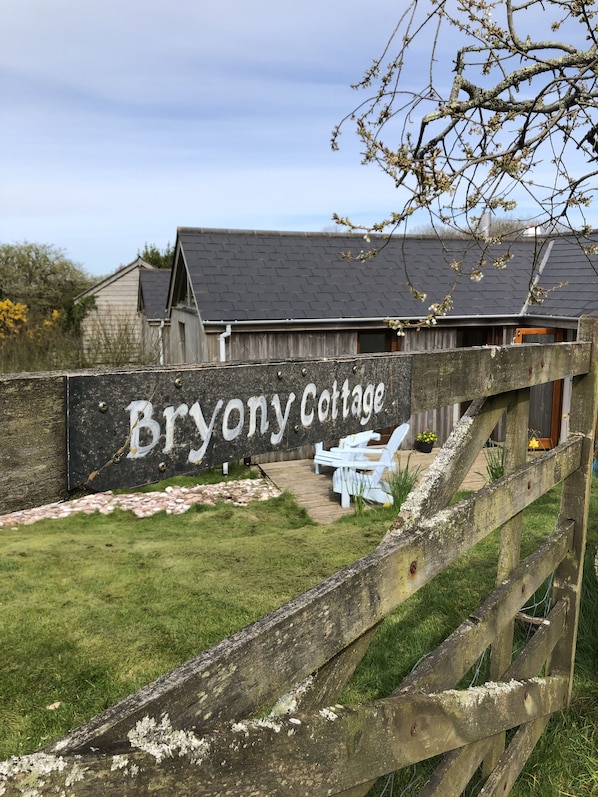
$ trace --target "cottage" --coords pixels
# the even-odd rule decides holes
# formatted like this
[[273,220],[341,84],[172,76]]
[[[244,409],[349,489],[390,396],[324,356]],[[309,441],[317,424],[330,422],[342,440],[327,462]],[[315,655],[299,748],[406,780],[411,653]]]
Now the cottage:
[[[325,357],[381,351],[418,351],[470,346],[574,339],[579,316],[598,312],[597,258],[589,253],[593,240],[525,237],[488,248],[474,241],[428,237],[401,237],[380,240],[377,257],[361,262],[354,257],[377,242],[367,243],[360,236],[326,233],[265,232],[179,228],[168,305],[171,324],[170,355],[171,362],[283,359],[293,357]],[[535,390],[531,423],[533,434],[547,447],[559,440],[568,387],[559,386]],[[440,301],[452,289],[454,306],[435,326],[419,330],[407,329],[401,337],[388,327],[387,319],[420,319],[432,301]],[[412,419],[412,435],[426,426],[436,429],[442,442],[464,409],[455,405]],[[422,301],[409,290],[409,281],[429,295]],[[455,263],[462,263],[466,275],[456,282]],[[541,304],[530,301],[530,284],[533,296],[546,296]],[[349,251],[354,259],[342,256]]]
[[152,356],[145,350],[145,342],[138,310],[140,277],[143,273],[156,271],[155,267],[138,257],[131,263],[120,268],[75,298],[75,302],[94,300],[82,323],[82,341],[84,357],[88,364],[120,364],[145,362]]

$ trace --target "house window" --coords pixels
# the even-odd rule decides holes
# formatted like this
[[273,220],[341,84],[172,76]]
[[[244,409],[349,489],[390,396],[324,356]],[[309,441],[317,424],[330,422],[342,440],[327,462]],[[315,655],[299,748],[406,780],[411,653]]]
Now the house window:
[[462,347],[469,347],[495,345],[501,345],[502,341],[500,328],[494,327],[487,327],[481,326],[479,327],[467,327],[458,331],[458,337],[457,346]]
[[179,321],[178,324],[179,346],[180,362],[186,362],[186,333],[185,326],[184,322]]
[[[556,446],[559,440],[563,398],[563,379],[556,382],[532,386],[530,390],[529,434],[538,440],[541,449],[548,449]],[[517,328],[514,341],[516,344],[529,343],[555,343],[563,340],[563,330],[551,328]]]
[[192,307],[196,306],[194,295],[188,278],[185,272],[184,272],[177,276],[174,293],[174,298],[173,303],[179,306]]
[[387,330],[382,331],[362,332],[358,332],[357,349],[357,353],[361,354],[387,352],[399,351],[399,338],[393,331]]

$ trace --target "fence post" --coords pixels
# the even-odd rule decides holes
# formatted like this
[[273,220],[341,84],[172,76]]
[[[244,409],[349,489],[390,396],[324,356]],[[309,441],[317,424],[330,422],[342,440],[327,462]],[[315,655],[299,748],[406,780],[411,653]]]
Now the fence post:
[[547,669],[554,674],[565,674],[569,680],[568,703],[571,697],[585,551],[592,475],[594,433],[598,408],[598,318],[582,317],[578,327],[578,340],[592,342],[591,368],[588,374],[574,378],[573,383],[570,419],[570,434],[583,437],[583,443],[580,467],[564,481],[560,513],[560,523],[570,518],[576,522],[572,549],[555,572],[553,604],[563,598],[568,606],[566,625],[563,637],[555,648]]

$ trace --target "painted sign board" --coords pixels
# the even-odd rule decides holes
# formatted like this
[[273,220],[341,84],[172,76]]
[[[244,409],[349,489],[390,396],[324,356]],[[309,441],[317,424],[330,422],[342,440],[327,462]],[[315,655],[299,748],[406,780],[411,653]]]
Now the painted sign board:
[[201,365],[73,375],[67,378],[68,446],[68,481],[70,490],[83,486],[96,490],[138,486],[155,482],[162,478],[205,470],[219,464],[273,451],[287,451],[306,444],[335,439],[364,429],[380,429],[409,420],[410,412],[412,358],[398,354],[247,364]]

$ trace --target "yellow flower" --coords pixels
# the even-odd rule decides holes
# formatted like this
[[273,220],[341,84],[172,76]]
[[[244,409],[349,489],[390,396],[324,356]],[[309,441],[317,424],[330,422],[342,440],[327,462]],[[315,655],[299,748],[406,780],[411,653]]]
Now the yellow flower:
[[540,446],[540,442],[534,437],[532,437],[529,441],[528,446],[530,449],[535,450],[539,448]]
[[426,428],[416,436],[416,441],[422,443],[433,443],[437,441],[437,437],[436,433]]

